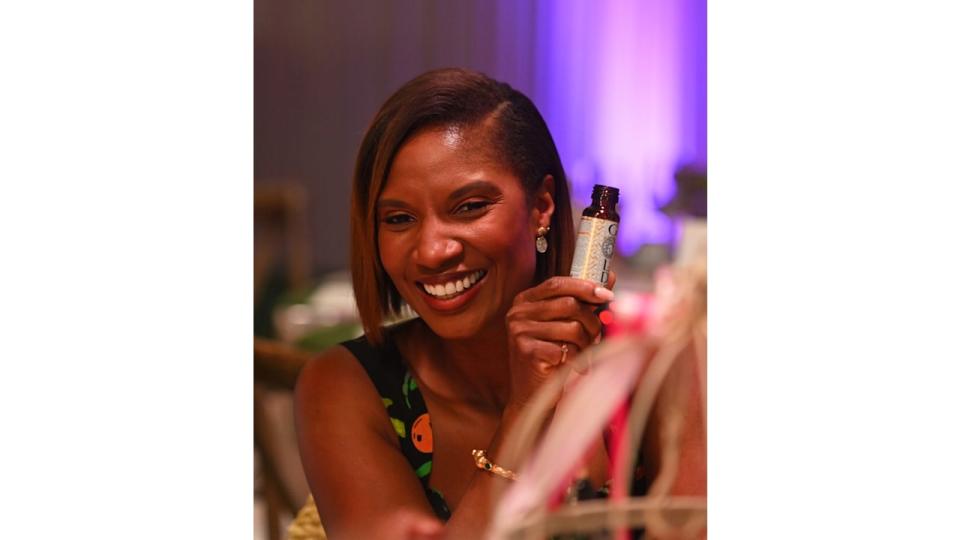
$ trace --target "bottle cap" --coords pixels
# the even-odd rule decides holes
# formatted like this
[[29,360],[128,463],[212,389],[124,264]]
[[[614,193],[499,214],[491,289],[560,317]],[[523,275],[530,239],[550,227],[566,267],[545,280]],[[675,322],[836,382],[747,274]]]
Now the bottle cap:
[[606,199],[615,205],[619,197],[619,190],[618,188],[595,184],[592,193],[592,198],[594,201],[598,201],[602,199]]

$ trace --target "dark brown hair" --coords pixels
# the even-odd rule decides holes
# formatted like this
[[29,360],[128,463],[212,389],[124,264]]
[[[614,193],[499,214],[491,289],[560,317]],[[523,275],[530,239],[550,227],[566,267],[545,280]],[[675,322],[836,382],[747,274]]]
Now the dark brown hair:
[[359,150],[354,171],[351,213],[351,256],[353,287],[364,330],[372,343],[381,343],[383,318],[400,311],[402,299],[380,262],[377,238],[376,202],[386,182],[394,157],[407,139],[417,132],[427,128],[455,125],[465,127],[483,127],[485,139],[493,151],[493,157],[509,168],[520,180],[530,202],[548,174],[554,178],[554,212],[548,237],[549,249],[546,254],[537,256],[536,277],[537,284],[550,276],[569,273],[574,243],[573,217],[566,177],[553,139],[542,117],[530,99],[520,92],[483,74],[463,69],[440,69],[425,73],[405,84],[385,102],[368,129]]

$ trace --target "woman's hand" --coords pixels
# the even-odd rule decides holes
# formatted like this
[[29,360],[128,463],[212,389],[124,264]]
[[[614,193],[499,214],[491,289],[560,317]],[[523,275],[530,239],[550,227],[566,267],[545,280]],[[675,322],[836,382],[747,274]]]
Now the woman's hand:
[[[521,408],[561,363],[571,359],[576,353],[594,343],[600,333],[601,323],[595,312],[599,306],[612,300],[613,293],[591,281],[565,276],[554,276],[540,284],[517,295],[506,317],[510,353],[511,385],[511,405]],[[608,282],[611,289],[615,281],[615,276],[612,271]]]
[[423,515],[408,509],[400,509],[393,513],[387,521],[391,532],[385,534],[382,538],[396,538],[402,540],[442,540],[446,537],[443,524],[435,517]]

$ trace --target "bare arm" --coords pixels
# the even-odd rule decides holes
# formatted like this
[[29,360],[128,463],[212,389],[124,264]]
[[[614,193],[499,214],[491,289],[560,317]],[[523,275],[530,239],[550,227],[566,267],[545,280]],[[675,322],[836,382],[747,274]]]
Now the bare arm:
[[[401,451],[379,395],[363,369],[346,349],[335,347],[305,366],[298,380],[295,396],[295,413],[301,457],[306,475],[325,529],[332,539],[410,538],[440,526],[423,492],[421,485]],[[405,530],[397,529],[401,523]]]

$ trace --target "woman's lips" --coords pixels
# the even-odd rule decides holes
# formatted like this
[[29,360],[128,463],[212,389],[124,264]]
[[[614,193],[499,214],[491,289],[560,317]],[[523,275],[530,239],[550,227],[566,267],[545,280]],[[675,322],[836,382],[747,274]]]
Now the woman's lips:
[[418,284],[417,288],[424,299],[425,303],[435,311],[442,312],[450,312],[458,310],[473,299],[476,295],[478,290],[485,282],[487,275],[486,271],[481,278],[468,289],[466,289],[460,294],[448,299],[442,299],[427,293],[422,284]]

